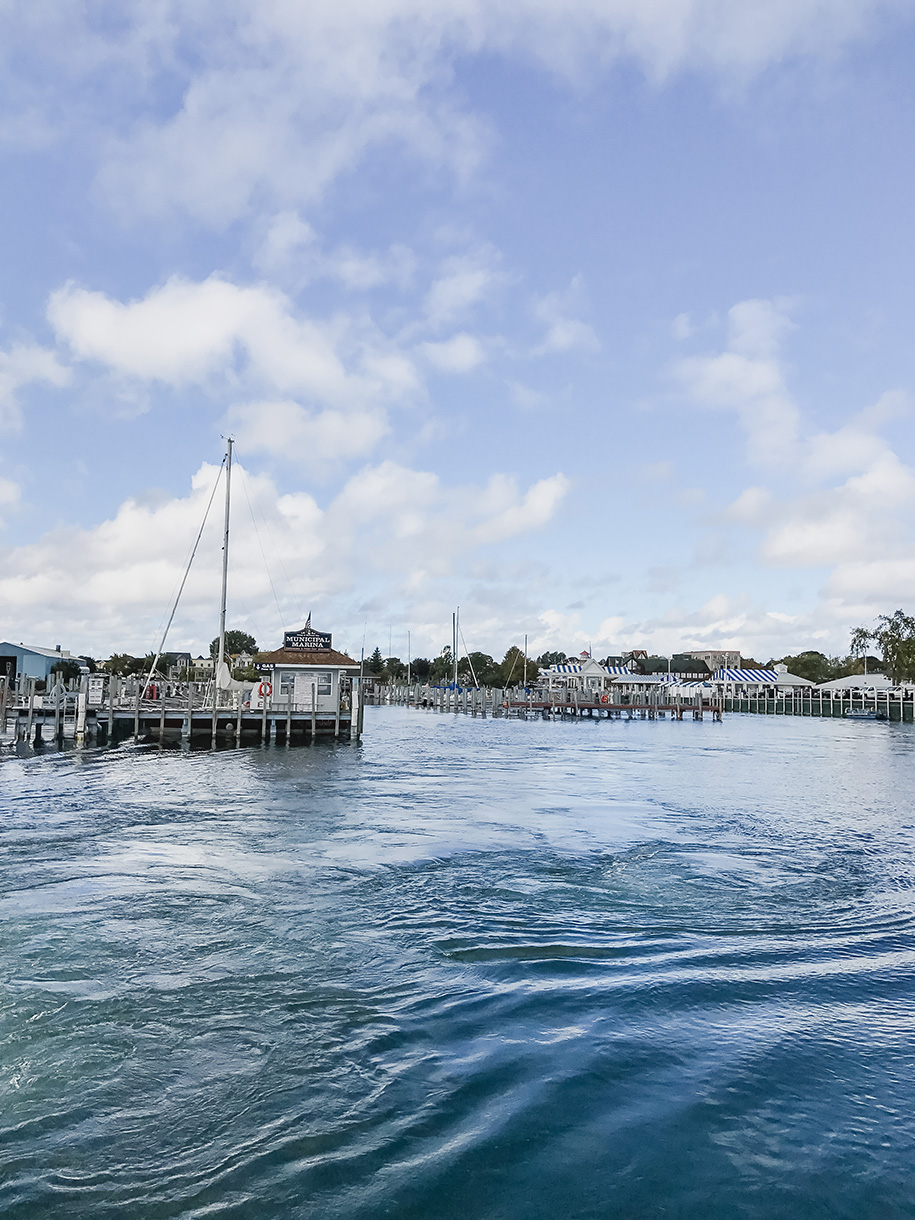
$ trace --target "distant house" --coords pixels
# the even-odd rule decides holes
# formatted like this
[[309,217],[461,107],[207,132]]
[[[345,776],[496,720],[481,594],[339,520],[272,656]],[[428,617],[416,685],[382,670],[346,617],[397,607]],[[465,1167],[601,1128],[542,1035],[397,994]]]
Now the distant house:
[[23,680],[31,678],[46,680],[50,677],[52,666],[62,660],[74,661],[88,672],[83,658],[73,655],[58,645],[53,649],[1,641],[0,646],[0,677],[7,677],[12,685],[19,686]]
[[656,674],[668,674],[682,681],[705,681],[712,675],[707,663],[691,654],[675,654],[669,658],[663,657],[641,657],[636,664],[637,672],[646,676]]
[[567,690],[590,691],[607,689],[616,675],[629,673],[627,666],[610,667],[602,665],[591,657],[577,662],[559,663],[541,671],[537,681],[541,683],[546,679],[549,690]]
[[692,650],[683,655],[703,661],[711,672],[721,669],[730,668],[740,668],[741,656],[739,651],[717,650]]

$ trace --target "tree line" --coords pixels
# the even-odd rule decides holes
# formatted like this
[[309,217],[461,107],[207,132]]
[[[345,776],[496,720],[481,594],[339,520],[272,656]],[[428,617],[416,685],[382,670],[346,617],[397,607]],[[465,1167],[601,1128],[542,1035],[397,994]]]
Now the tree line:
[[[512,644],[500,662],[482,651],[474,651],[458,658],[457,676],[459,684],[486,686],[500,689],[521,684],[526,679],[529,684],[536,679],[541,668],[568,660],[564,653],[546,652],[535,658],[529,657],[525,660],[523,650]],[[436,658],[412,658],[409,668],[410,676],[414,681],[436,685],[450,683],[454,677],[454,657],[450,646],[446,646]],[[408,673],[407,663],[397,657],[384,657],[377,646],[365,663],[365,672],[384,682],[406,680]]]

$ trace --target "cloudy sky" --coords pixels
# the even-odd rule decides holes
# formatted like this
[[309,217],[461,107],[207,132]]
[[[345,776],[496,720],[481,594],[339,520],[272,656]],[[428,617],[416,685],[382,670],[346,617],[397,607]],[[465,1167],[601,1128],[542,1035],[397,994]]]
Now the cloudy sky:
[[[850,626],[915,602],[915,257],[913,123],[915,8],[910,0],[116,0],[0,0],[0,638],[102,654],[153,648],[212,492],[227,434],[237,438],[229,619],[269,647],[308,614],[346,648],[429,652],[450,640],[452,606],[460,604],[466,645],[499,654],[528,632],[533,651],[728,646],[761,660],[811,646],[844,653]],[[169,644],[201,651],[217,629],[220,522],[217,498]]]

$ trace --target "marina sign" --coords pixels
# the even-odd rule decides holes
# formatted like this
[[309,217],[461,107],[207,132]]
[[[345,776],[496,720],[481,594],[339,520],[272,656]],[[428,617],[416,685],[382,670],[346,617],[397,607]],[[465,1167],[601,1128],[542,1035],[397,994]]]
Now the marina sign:
[[330,649],[332,645],[332,634],[318,632],[307,626],[303,630],[284,633],[283,649],[310,651],[324,649]]

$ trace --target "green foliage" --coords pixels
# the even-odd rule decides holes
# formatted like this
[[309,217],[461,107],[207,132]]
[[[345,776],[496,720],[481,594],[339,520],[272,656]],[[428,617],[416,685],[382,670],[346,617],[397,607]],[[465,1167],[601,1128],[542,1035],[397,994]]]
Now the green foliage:
[[[248,633],[238,630],[231,630],[226,632],[225,639],[225,653],[227,657],[236,656],[245,653],[252,655],[257,654],[258,648],[255,638]],[[214,659],[218,658],[219,646],[219,639],[217,635],[211,643],[210,648],[210,656]]]
[[[500,686],[505,687],[522,685],[524,679],[525,666],[523,650],[514,645],[507,650],[499,668]],[[526,664],[526,674],[528,686],[536,679],[538,672],[538,662],[532,658],[528,658]]]
[[414,658],[411,663],[411,674],[414,680],[418,682],[426,682],[430,676],[432,664],[427,658]]
[[537,658],[537,663],[539,667],[543,668],[567,662],[568,658],[565,653],[557,651],[547,651]]
[[400,681],[406,679],[407,667],[398,657],[390,657],[385,659],[382,674],[383,678],[388,681]]
[[478,686],[501,686],[501,675],[500,668],[491,656],[480,651],[475,651],[460,659],[458,669],[459,683],[464,684],[473,684],[475,679]]
[[123,676],[127,676],[149,671],[153,658],[152,654],[148,658],[139,658],[126,654],[113,654],[106,663],[105,667],[108,673]]
[[780,661],[787,666],[789,672],[818,684],[828,681],[837,676],[836,672],[838,665],[837,658],[830,659],[819,651],[809,650],[793,656],[784,656]]
[[70,659],[62,659],[52,664],[50,672],[62,681],[67,682],[80,677],[80,666],[77,661]]
[[873,641],[880,648],[885,666],[893,681],[906,680],[915,680],[915,617],[906,614],[900,609],[891,615],[878,616],[876,628],[857,627],[852,631],[851,648],[853,653],[858,654],[865,651],[869,642]]
[[378,646],[376,646],[370,657],[365,664],[365,668],[367,673],[379,676],[382,675],[384,668],[384,659]]
[[451,682],[453,678],[454,664],[451,647],[446,645],[439,656],[432,661],[430,676],[433,682],[438,684]]

